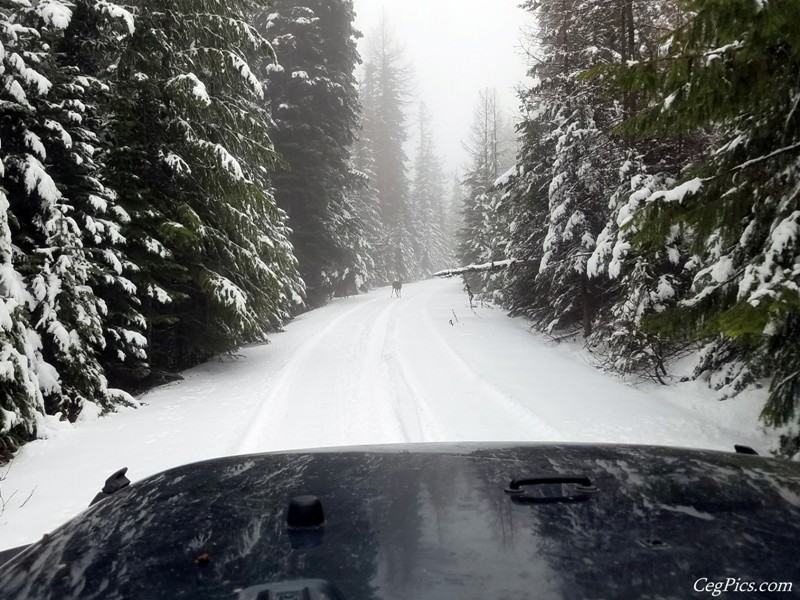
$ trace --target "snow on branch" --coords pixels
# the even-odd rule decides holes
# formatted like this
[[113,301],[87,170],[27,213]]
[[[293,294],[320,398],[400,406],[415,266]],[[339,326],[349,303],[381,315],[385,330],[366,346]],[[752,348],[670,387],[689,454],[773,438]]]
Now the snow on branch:
[[205,84],[193,73],[184,73],[171,78],[166,84],[167,88],[174,85],[183,85],[190,94],[201,106],[206,107],[211,106],[211,100]]
[[662,200],[666,202],[673,202],[682,203],[687,196],[691,196],[697,194],[707,180],[699,178],[695,178],[671,189],[659,191],[654,193],[648,198],[647,202],[650,203],[658,200]]
[[95,9],[112,18],[121,20],[127,28],[129,35],[133,35],[135,31],[135,22],[132,12],[115,3],[102,0],[95,3]]
[[36,7],[36,12],[44,21],[48,25],[60,30],[65,30],[70,24],[73,14],[67,4],[57,0],[46,0],[39,3]]

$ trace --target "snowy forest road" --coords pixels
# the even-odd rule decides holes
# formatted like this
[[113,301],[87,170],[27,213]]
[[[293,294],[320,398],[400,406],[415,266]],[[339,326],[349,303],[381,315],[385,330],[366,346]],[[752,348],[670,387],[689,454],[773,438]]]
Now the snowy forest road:
[[554,345],[529,332],[524,321],[507,317],[502,310],[482,306],[471,312],[460,282],[435,280],[404,286],[402,299],[391,299],[389,287],[353,298],[336,300],[327,307],[301,315],[269,344],[243,348],[239,360],[213,361],[186,372],[184,381],[154,390],[143,398],[145,407],[71,425],[50,420],[47,439],[29,443],[1,474],[0,491],[5,503],[0,519],[0,549],[30,542],[84,509],[107,476],[126,465],[132,481],[184,463],[233,454],[332,446],[412,442],[489,441],[548,441],[658,444],[732,450],[734,442],[760,446],[756,432],[723,427],[705,413],[688,408],[650,386],[637,390],[588,366],[575,345]]
[[314,332],[289,358],[262,404],[231,451],[235,453],[257,452],[266,448],[297,448],[394,442],[421,442],[474,439],[554,439],[555,432],[543,426],[531,413],[515,403],[474,370],[453,348],[457,314],[467,318],[466,297],[451,290],[442,298],[442,283],[433,282],[407,286],[403,299],[389,299],[382,293],[371,297],[335,317]]
[[228,450],[238,454],[268,450],[401,442],[479,441],[573,441],[642,443],[731,448],[736,435],[706,422],[683,408],[667,404],[596,371],[573,353],[562,352],[529,333],[521,320],[508,319],[500,310],[484,307],[472,312],[457,282],[432,281],[406,286],[403,299],[389,299],[383,290],[357,299],[341,301],[339,307],[315,311],[293,326],[308,332],[280,368],[265,397]]

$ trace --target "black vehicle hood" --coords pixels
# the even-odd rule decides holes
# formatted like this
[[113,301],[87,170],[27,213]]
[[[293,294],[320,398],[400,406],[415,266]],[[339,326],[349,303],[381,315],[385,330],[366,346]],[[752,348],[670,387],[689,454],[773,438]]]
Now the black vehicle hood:
[[[64,598],[217,598],[231,600],[251,586],[308,579],[329,580],[346,599],[690,598],[697,580],[759,582],[788,581],[798,574],[797,551],[800,534],[800,463],[733,454],[650,447],[567,445],[488,446],[487,445],[412,446],[266,454],[221,459],[180,467],[143,480],[102,501],[0,568],[0,597],[5,599]],[[311,530],[288,530],[285,519],[290,498],[304,493],[319,496],[325,512],[325,527]],[[567,484],[528,488],[526,494],[508,494],[510,480],[543,475],[576,475],[589,478],[596,492]]]

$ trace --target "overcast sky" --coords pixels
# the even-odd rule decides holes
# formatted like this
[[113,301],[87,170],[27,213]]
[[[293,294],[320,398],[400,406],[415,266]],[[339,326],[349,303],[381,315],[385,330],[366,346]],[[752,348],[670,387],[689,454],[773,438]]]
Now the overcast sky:
[[[463,165],[465,158],[461,145],[467,134],[479,90],[485,87],[495,87],[509,116],[517,112],[517,102],[514,90],[516,85],[524,79],[527,68],[520,49],[520,30],[526,22],[526,13],[516,7],[520,0],[355,0],[356,26],[366,37],[377,26],[384,11],[399,41],[405,45],[407,58],[414,70],[415,90],[431,111],[439,154],[443,156],[449,169]],[[418,107],[410,107],[414,119]],[[365,40],[361,40],[362,56],[365,49]]]

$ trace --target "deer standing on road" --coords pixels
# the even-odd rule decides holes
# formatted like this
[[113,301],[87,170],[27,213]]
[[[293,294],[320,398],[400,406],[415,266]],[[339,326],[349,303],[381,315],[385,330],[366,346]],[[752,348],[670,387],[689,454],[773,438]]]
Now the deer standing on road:
[[402,282],[401,278],[398,280],[393,281],[392,286],[392,292],[390,298],[396,295],[399,298],[401,298]]

